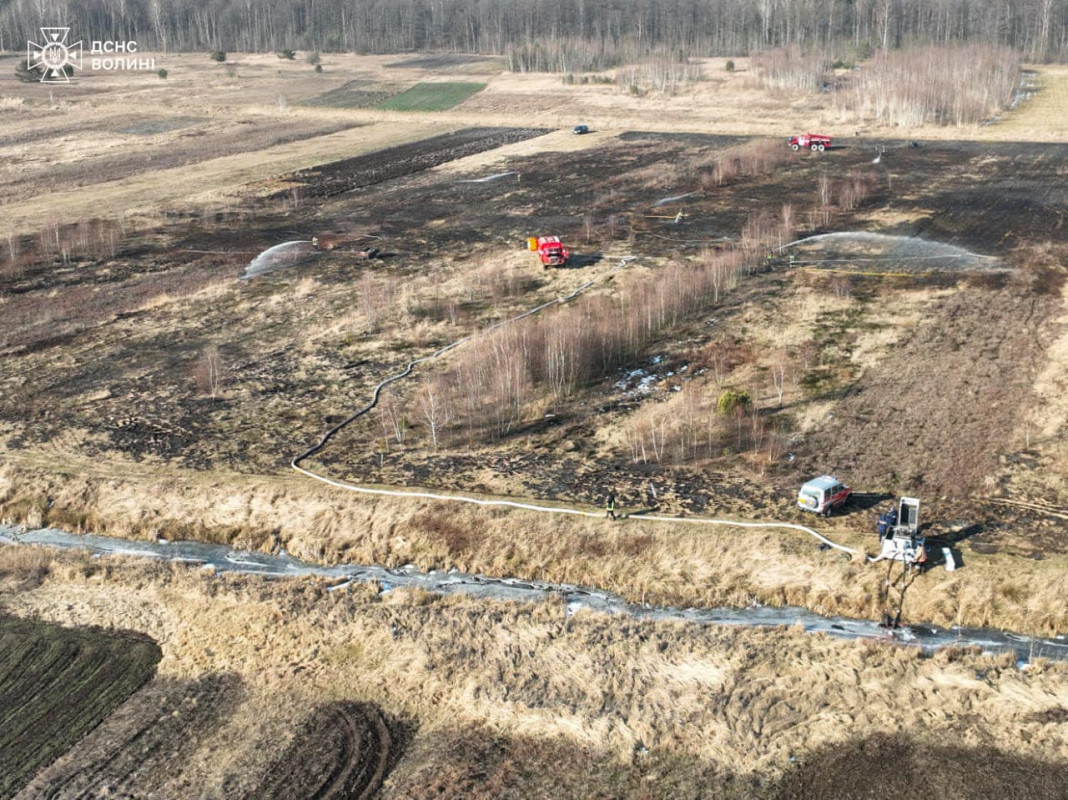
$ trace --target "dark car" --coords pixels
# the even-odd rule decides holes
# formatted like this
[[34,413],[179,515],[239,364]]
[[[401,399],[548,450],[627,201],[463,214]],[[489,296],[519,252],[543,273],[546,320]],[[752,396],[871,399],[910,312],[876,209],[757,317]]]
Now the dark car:
[[576,125],[571,132],[574,134],[585,134],[589,132],[589,129],[587,125]]

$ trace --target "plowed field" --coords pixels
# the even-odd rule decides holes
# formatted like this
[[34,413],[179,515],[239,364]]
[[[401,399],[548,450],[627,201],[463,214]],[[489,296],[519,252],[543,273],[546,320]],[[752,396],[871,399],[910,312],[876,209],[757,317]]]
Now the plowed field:
[[0,797],[11,797],[42,767],[53,761],[95,728],[154,674],[162,653],[155,643],[140,635],[66,629],[55,625],[0,618]]
[[192,795],[184,768],[189,756],[233,711],[238,694],[239,683],[233,677],[209,675],[197,680],[184,681],[166,677],[154,680],[135,694],[86,737],[53,764],[40,772],[26,788],[17,795],[18,800],[44,799],[59,800],[89,797],[145,797],[149,796],[188,797]]

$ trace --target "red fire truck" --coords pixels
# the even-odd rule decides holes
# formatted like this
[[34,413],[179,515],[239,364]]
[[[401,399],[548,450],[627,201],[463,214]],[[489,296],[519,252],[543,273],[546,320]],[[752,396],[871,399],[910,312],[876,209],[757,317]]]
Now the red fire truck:
[[831,147],[832,137],[818,134],[801,134],[790,138],[787,143],[790,148],[795,151],[804,148],[810,149],[814,152],[822,152],[826,149]]

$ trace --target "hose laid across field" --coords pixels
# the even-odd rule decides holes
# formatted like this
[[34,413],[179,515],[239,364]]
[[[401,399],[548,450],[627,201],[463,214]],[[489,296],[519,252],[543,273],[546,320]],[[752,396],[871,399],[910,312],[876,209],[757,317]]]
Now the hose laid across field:
[[[381,381],[374,389],[369,403],[327,430],[315,444],[291,460],[291,467],[305,476],[334,487],[364,494],[456,502],[485,506],[507,507],[539,512],[596,518],[602,516],[600,512],[562,506],[545,506],[500,499],[489,499],[465,495],[365,487],[326,477],[301,466],[301,462],[320,452],[335,434],[376,407],[382,390],[388,385],[411,375],[417,365],[433,360],[482,334],[537,314],[553,306],[563,304],[579,296],[599,281],[607,279],[626,267],[634,257],[622,257],[617,266],[598,278],[591,279],[566,296],[559,297],[507,320],[503,320],[462,338],[423,357],[410,361],[402,371]],[[698,517],[671,517],[642,515],[642,519],[658,522],[715,525],[750,528],[776,528],[802,531],[816,538],[825,545],[845,553],[859,555],[859,551],[834,542],[813,529],[803,525],[775,522],[748,522]]]
[[[486,506],[507,507],[531,511],[597,518],[604,517],[600,511],[592,511],[562,506],[544,506],[508,500],[480,498],[466,495],[446,494],[415,490],[400,490],[373,488],[356,485],[319,475],[298,465],[295,458],[292,467],[306,476],[335,487],[364,494],[458,502]],[[683,517],[651,516],[643,514],[634,518],[654,522],[699,524],[749,528],[770,528],[798,530],[813,536],[827,546],[848,554],[860,555],[860,551],[834,542],[813,529],[799,524],[775,522],[750,522],[700,517]]]

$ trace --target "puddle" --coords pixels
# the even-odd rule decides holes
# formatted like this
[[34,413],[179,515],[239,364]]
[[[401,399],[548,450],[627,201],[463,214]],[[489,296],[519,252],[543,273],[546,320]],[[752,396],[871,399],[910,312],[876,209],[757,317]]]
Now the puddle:
[[[1038,90],[1037,73],[1032,70],[1021,70],[1019,83],[1014,91],[1013,97],[1008,106],[1007,111],[1016,110],[1019,106],[1031,99]],[[1002,116],[1000,112],[980,123],[984,126],[992,125],[998,122]]]
[[1030,70],[1022,70],[1020,77],[1020,83],[1015,92],[1012,100],[1009,106],[1009,110],[1015,110],[1020,105],[1033,97],[1037,89],[1037,72]]

